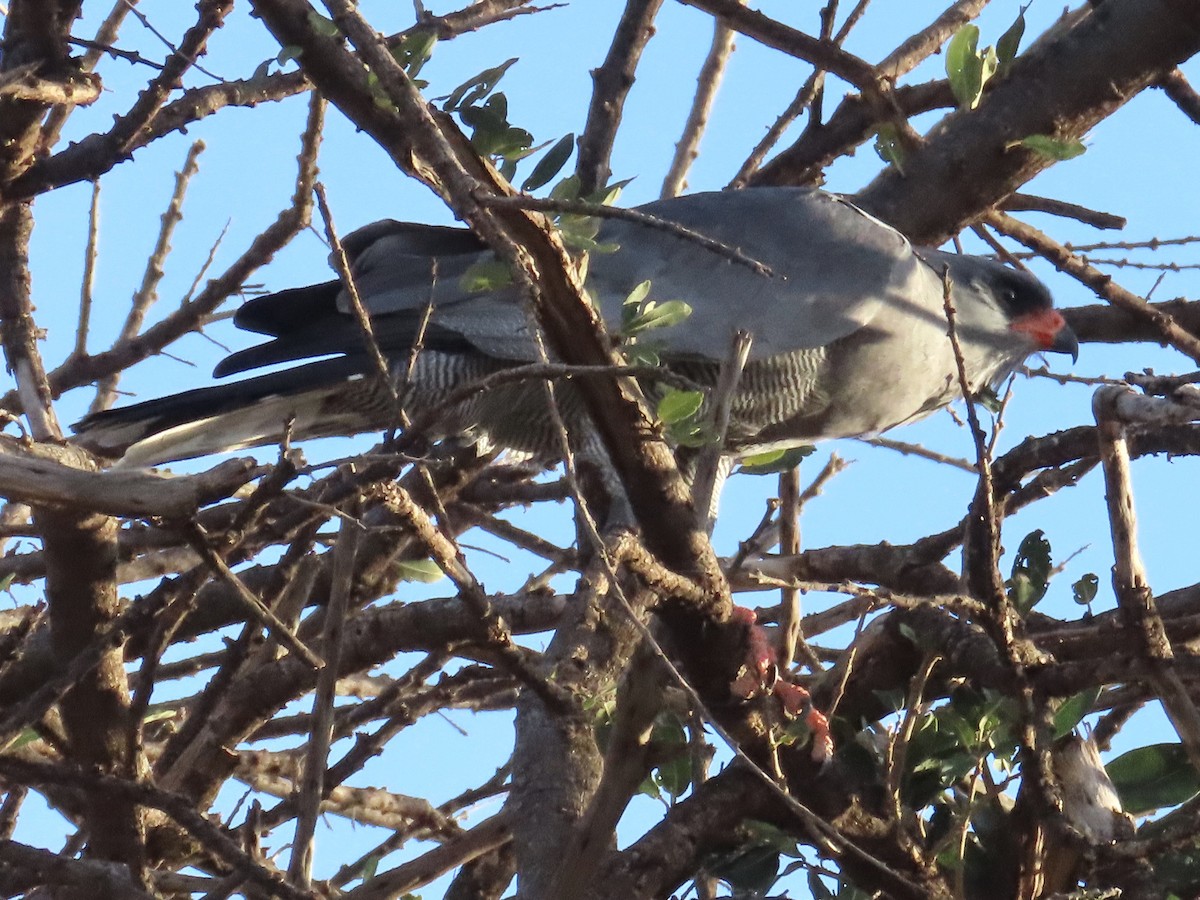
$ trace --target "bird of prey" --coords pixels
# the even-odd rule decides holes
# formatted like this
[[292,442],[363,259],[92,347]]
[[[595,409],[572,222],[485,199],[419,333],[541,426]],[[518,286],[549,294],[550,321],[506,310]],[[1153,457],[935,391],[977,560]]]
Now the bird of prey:
[[[586,285],[610,332],[621,334],[624,302],[646,280],[654,299],[685,301],[693,311],[681,321],[641,336],[671,373],[712,386],[738,329],[752,335],[750,355],[734,396],[725,452],[736,457],[828,439],[875,434],[926,415],[962,395],[943,299],[948,283],[966,375],[972,391],[997,383],[1035,351],[1078,352],[1077,341],[1038,279],[993,260],[914,247],[902,234],[833,194],[796,188],[764,187],[728,192],[702,193],[648,203],[637,210],[679,228],[604,217],[595,240],[610,252],[591,252]],[[540,359],[519,292],[509,285],[472,292],[464,279],[492,257],[487,247],[466,229],[384,221],[357,230],[344,240],[355,287],[411,416],[437,409],[439,435],[474,434],[502,447],[553,457],[560,447],[550,420],[544,386],[536,380],[510,381],[445,408],[450,391],[495,372]],[[76,426],[80,443],[125,465],[144,466],[280,442],[288,428],[294,440],[386,429],[396,424],[395,402],[376,370],[344,285],[332,281],[251,299],[235,314],[236,325],[271,339],[226,357],[213,374],[223,376],[286,362],[307,361],[291,368],[90,415]],[[556,393],[569,428],[587,428],[581,399],[566,384]],[[757,268],[683,233],[686,228],[762,264]],[[419,332],[422,347],[409,364]]]

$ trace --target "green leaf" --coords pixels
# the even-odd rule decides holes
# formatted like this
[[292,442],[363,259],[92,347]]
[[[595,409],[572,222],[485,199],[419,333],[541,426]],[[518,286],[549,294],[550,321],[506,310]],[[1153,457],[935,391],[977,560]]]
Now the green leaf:
[[963,26],[951,39],[946,49],[946,72],[951,88],[960,108],[974,109],[978,104],[984,83],[983,70],[983,62],[977,50],[977,46],[980,32],[978,26],[971,24]]
[[444,574],[439,566],[430,559],[410,560],[401,561],[396,567],[401,580],[424,583],[434,583],[440,580]]
[[648,296],[651,286],[651,280],[644,280],[633,288],[622,303],[622,330],[627,331],[630,324],[637,318],[643,302]]
[[1030,533],[1023,538],[1013,563],[1011,578],[1006,583],[1008,590],[1008,597],[1020,614],[1024,615],[1046,595],[1052,568],[1050,543],[1045,539],[1043,531],[1039,529]]
[[985,385],[976,392],[973,398],[976,403],[984,408],[994,415],[999,415],[1002,409],[1003,401],[991,386]]
[[646,302],[638,313],[626,325],[624,332],[625,336],[633,336],[645,331],[675,326],[685,320],[693,313],[690,305],[680,300],[672,300],[659,303],[652,301]]
[[562,239],[568,248],[584,251],[589,251],[597,246],[595,239],[601,224],[599,218],[569,214],[564,214],[558,218],[557,222]]
[[1106,771],[1113,782],[1125,811],[1135,816],[1182,803],[1200,792],[1200,774],[1191,766],[1184,748],[1178,744],[1161,743],[1139,748],[1125,753],[1107,764]]
[[584,198],[586,201],[602,205],[612,205],[618,198],[622,190],[635,179],[629,178],[613,183],[601,188]]
[[739,468],[740,473],[755,475],[775,474],[791,470],[797,466],[801,460],[815,452],[816,448],[810,445],[789,448],[769,451],[751,456],[743,459]]
[[766,451],[747,458],[741,470],[745,471],[747,467],[753,469],[765,467],[771,467],[768,471],[777,471],[774,467],[775,463],[782,459],[787,451],[783,447],[781,449]]
[[626,345],[623,350],[625,356],[630,365],[650,367],[658,367],[661,363],[661,358],[658,351],[658,343],[635,343]]
[[553,187],[550,192],[550,198],[558,200],[574,200],[579,199],[579,195],[581,188],[581,182],[577,175],[573,174],[564,178]]
[[489,97],[483,105],[484,108],[507,124],[508,114],[508,103],[506,95],[502,92],[498,92]]
[[473,107],[485,98],[494,88],[509,68],[519,60],[512,58],[500,65],[486,69],[454,89],[445,99],[443,109],[448,112],[460,110],[460,107]]
[[623,302],[623,310],[632,309],[631,316],[636,315],[637,309],[640,305],[648,296],[652,283],[648,278],[637,284],[629,293]]
[[691,759],[688,753],[688,735],[683,729],[683,725],[672,715],[659,715],[649,736],[656,748],[665,753],[672,748],[677,751],[667,760],[659,764],[654,773],[654,782],[673,799],[678,799],[691,785]]
[[417,29],[402,39],[392,51],[393,56],[411,78],[415,78],[425,64],[430,58],[438,40],[437,34],[433,31],[428,29]]
[[835,900],[835,896],[831,890],[825,885],[816,871],[810,868],[807,877],[809,890],[814,900]]
[[379,864],[382,858],[380,854],[372,854],[366,861],[362,870],[362,881],[364,884],[372,880],[377,874]]
[[505,103],[494,104],[490,100],[486,105],[466,107],[458,111],[463,122],[472,129],[471,144],[482,155],[503,155],[502,150],[512,142],[510,131],[516,131],[528,137],[528,132],[513,128],[507,121]]
[[484,259],[471,265],[459,279],[459,288],[469,293],[479,293],[497,290],[510,286],[512,282],[512,273],[508,264],[496,259]]
[[981,88],[997,73],[999,66],[999,62],[996,52],[993,47],[989,46],[980,54],[981,70]]
[[666,426],[682,422],[694,416],[702,407],[705,397],[702,391],[684,391],[669,387],[657,404],[657,416]]
[[899,137],[898,129],[894,125],[885,123],[878,127],[874,147],[875,152],[884,162],[894,165],[900,174],[904,175],[903,161],[904,157],[904,149]]
[[679,753],[669,761],[658,766],[654,774],[656,785],[664,791],[673,799],[678,799],[691,785],[691,761],[686,753]]
[[1092,572],[1084,575],[1072,585],[1073,599],[1077,604],[1087,606],[1095,599],[1098,591],[1098,576]]
[[1024,15],[1028,5],[1021,8],[1015,21],[998,40],[996,46],[996,55],[998,59],[1000,74],[1005,74],[1011,66],[1017,55],[1026,25]]
[[667,426],[667,438],[674,445],[692,448],[697,448],[712,443],[715,439],[710,428],[705,423],[700,423],[693,419],[687,419],[681,422],[674,423]]
[[590,237],[569,235],[564,231],[561,235],[563,239],[564,246],[571,250],[579,252],[598,253],[611,253],[619,249],[619,245],[611,243],[599,243]]
[[336,38],[341,36],[341,32],[333,20],[323,16],[316,12],[310,10],[308,14],[308,23],[310,28],[319,35],[326,37],[331,37]]
[[1065,700],[1054,713],[1053,720],[1053,732],[1056,739],[1070,733],[1094,707],[1101,693],[1101,687],[1094,687],[1079,693]]
[[1030,135],[1021,140],[1020,145],[1038,154],[1056,161],[1063,161],[1075,158],[1086,152],[1086,148],[1081,141],[1073,139],[1059,139],[1046,135]]
[[658,785],[653,773],[650,773],[639,785],[637,793],[658,800],[662,801],[662,793]]
[[497,137],[491,153],[510,162],[515,163],[528,154],[534,138],[531,133],[524,129],[513,126],[507,126]]
[[544,185],[557,175],[570,157],[574,147],[575,137],[574,133],[568,133],[561,138],[537,163],[530,174],[521,185],[521,190],[527,192],[536,190]]
[[33,743],[38,740],[40,736],[34,728],[26,728],[21,730],[18,734],[11,738],[8,744],[4,745],[2,749],[9,751],[14,751]]
[[726,862],[709,868],[711,874],[727,884],[740,896],[764,894],[776,882],[780,864],[780,851],[769,845],[758,845],[748,847]]

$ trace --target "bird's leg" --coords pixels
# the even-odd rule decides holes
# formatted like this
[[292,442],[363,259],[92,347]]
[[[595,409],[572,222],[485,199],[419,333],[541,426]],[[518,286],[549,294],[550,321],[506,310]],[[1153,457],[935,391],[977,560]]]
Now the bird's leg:
[[787,680],[788,671],[779,668],[777,651],[764,628],[757,623],[757,616],[753,609],[736,605],[733,609],[733,620],[745,625],[748,631],[748,651],[740,674],[730,687],[732,694],[746,700],[769,693],[778,698],[785,714],[790,717],[803,716],[812,736],[812,754],[815,761],[823,763],[831,758],[834,748],[827,717],[813,706],[809,692],[803,687]]

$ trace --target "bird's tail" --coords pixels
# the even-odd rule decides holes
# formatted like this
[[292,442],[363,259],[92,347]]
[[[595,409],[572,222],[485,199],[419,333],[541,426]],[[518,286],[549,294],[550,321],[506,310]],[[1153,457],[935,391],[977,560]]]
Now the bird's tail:
[[348,392],[364,390],[364,378],[360,359],[338,358],[228,384],[202,388],[125,407],[91,414],[72,427],[80,444],[99,455],[118,459],[117,466],[147,467],[211,454],[279,443],[289,431],[295,439],[361,432],[375,427],[362,416],[362,406],[344,401]]

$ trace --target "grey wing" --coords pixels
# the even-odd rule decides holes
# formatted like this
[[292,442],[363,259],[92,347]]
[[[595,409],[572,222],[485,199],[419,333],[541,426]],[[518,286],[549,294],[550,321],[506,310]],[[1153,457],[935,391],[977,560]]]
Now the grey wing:
[[[426,347],[452,351],[475,349],[496,357],[521,361],[535,358],[535,349],[527,334],[523,309],[514,290],[479,294],[462,290],[462,277],[475,263],[492,258],[484,245],[467,229],[388,221],[375,222],[347,235],[343,241],[360,301],[372,319],[374,335],[384,353],[404,356],[419,335],[428,303],[434,306],[424,336]],[[362,330],[353,315],[351,298],[338,280],[288,290],[250,300],[239,309],[234,319],[239,328],[271,336],[274,340],[232,354],[217,366],[214,375],[223,376],[281,362],[334,354],[361,355],[364,349]]]
[[[366,226],[347,238],[347,249],[354,249],[353,268],[356,287],[370,315],[393,321],[419,321],[428,305],[432,304],[430,325],[457,335],[481,352],[503,359],[526,361],[536,358],[536,348],[527,331],[526,315],[517,292],[511,288],[481,293],[468,292],[462,288],[463,277],[475,265],[493,258],[484,244],[467,229],[387,221]],[[344,315],[352,312],[350,297],[340,290],[336,306]]]
[[[903,235],[844,200],[823,192],[788,187],[763,187],[734,192],[704,193],[658,201],[637,210],[678,224],[741,251],[771,269],[769,276],[666,230],[623,219],[606,219],[597,240],[619,245],[617,252],[591,254],[588,283],[611,330],[620,329],[622,303],[638,283],[650,279],[652,300],[682,299],[694,308],[690,319],[653,335],[669,355],[722,359],[736,329],[753,331],[752,359],[824,346],[869,324],[883,305],[905,305],[929,279],[929,273]],[[490,257],[484,245],[465,230],[389,222],[368,226],[346,241],[362,248],[355,259],[356,280],[372,314],[417,313],[433,301],[432,323],[447,328],[487,354],[516,361],[535,358],[525,313],[514,289],[472,295],[461,288],[461,278],[471,266]],[[349,299],[339,296],[338,307],[348,313]]]
[[906,239],[898,232],[841,199],[822,192],[796,188],[766,187],[733,192],[698,194],[647,204],[638,210],[681,225],[734,248],[771,268],[769,277],[691,241],[652,226],[621,220],[609,220],[601,229],[599,240],[619,243],[617,253],[592,255],[589,282],[600,298],[604,317],[611,326],[620,321],[620,304],[639,281],[651,280],[651,300],[684,300],[693,306],[693,315],[680,325],[654,333],[653,340],[665,342],[667,353],[723,359],[737,328],[753,332],[751,360],[826,345],[867,325],[885,303],[904,303],[916,287],[927,283],[929,274]]
[[[650,225],[609,218],[602,225],[598,240],[620,245],[616,253],[592,253],[588,283],[611,330],[619,329],[624,298],[642,281],[652,281],[651,297],[659,300],[682,299],[694,308],[690,319],[652,335],[668,356],[723,359],[736,329],[753,332],[752,360],[824,346],[869,324],[884,304],[905,304],[931,276],[901,234],[830,194],[794,188],[755,188],[737,192],[698,194],[646,204],[640,211],[681,225],[739,250],[770,268],[769,277],[689,240]],[[383,221],[361,228],[344,239],[358,290],[384,351],[402,352],[412,343],[427,305],[432,304],[427,344],[450,349],[471,347],[496,358],[525,361],[537,358],[523,305],[515,288],[473,294],[463,289],[462,278],[474,265],[492,258],[485,246],[466,229]],[[273,336],[276,340],[230,356],[217,370],[220,375],[277,362],[335,353],[361,353],[363,339],[352,316],[350,299],[336,281],[251,300],[239,310],[236,321],[241,327]]]

